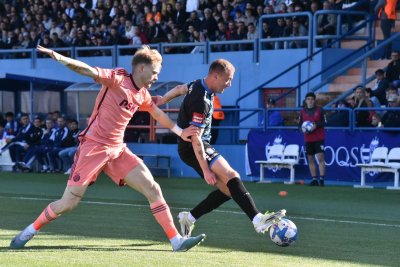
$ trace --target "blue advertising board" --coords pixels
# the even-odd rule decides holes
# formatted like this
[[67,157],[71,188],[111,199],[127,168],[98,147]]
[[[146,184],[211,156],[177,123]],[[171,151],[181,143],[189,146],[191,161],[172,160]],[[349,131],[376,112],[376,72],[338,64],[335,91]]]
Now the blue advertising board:
[[[386,146],[390,149],[394,147],[400,147],[400,136],[398,132],[368,131],[326,130],[325,147],[325,154],[326,172],[325,179],[335,181],[360,182],[360,168],[356,166],[359,163],[369,163],[372,152],[376,147]],[[295,179],[310,179],[307,159],[305,151],[303,134],[297,130],[270,130],[266,131],[256,130],[250,130],[248,137],[247,149],[248,167],[247,174],[253,176],[259,176],[260,166],[254,162],[257,160],[265,160],[268,148],[274,144],[281,144],[285,145],[292,144],[298,144],[300,147],[300,159],[299,163],[295,168]],[[373,182],[388,181],[393,179],[393,174],[381,174],[371,172],[366,174],[366,182]],[[282,178],[289,177],[289,171],[286,169],[265,169],[265,176],[269,178]]]

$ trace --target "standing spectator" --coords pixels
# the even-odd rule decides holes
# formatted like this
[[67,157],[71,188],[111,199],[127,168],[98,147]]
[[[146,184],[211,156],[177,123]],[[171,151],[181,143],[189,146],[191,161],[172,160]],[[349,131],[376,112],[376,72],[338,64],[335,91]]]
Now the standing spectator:
[[[299,122],[299,126],[301,129],[302,122],[309,121],[313,123],[313,128],[309,131],[304,133],[304,137],[307,157],[310,171],[312,177],[311,186],[324,186],[325,167],[324,144],[325,136],[325,132],[324,128],[326,121],[323,109],[316,106],[315,102],[316,98],[315,94],[311,92],[306,94],[305,101],[305,105],[301,112]],[[319,182],[317,179],[316,165],[315,156],[317,157],[319,170]]]
[[[390,39],[391,35],[391,31],[397,18],[396,8],[397,0],[378,0],[374,10],[380,20],[380,24],[383,35],[384,40]],[[392,48],[392,43],[390,43],[386,45],[384,49],[384,53],[382,59],[390,59]]]
[[388,64],[385,77],[387,78],[389,82],[399,81],[400,79],[400,52],[398,51],[393,51],[391,57],[392,55],[392,61]]
[[225,115],[223,111],[219,109],[222,109],[222,106],[219,97],[216,95],[214,95],[213,105],[214,107],[214,111],[212,117],[211,131],[211,135],[210,144],[215,144],[218,139],[218,137],[220,129],[215,129],[214,126],[218,127],[223,120],[225,119]]
[[265,123],[265,119],[264,114],[267,114],[268,118],[267,123],[268,121],[268,126],[282,126],[284,125],[284,121],[282,116],[280,112],[276,110],[269,110],[276,108],[276,102],[274,99],[270,98],[269,98],[266,103],[265,106],[265,113],[263,112],[261,116],[259,118],[259,126],[264,127]]

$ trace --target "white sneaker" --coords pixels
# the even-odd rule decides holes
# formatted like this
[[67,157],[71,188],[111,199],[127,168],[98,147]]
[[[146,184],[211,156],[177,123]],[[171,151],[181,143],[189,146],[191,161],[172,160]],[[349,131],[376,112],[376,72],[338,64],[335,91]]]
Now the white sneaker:
[[255,224],[254,227],[257,233],[264,233],[275,223],[279,222],[286,214],[286,210],[284,209],[277,212],[273,213],[266,212],[263,216],[259,223]]
[[69,175],[71,172],[71,168],[70,168],[65,172],[64,173],[65,175]]
[[191,233],[194,228],[194,223],[188,218],[189,212],[180,212],[178,215],[179,222],[181,227],[181,232],[182,236],[185,236],[190,237],[191,235]]

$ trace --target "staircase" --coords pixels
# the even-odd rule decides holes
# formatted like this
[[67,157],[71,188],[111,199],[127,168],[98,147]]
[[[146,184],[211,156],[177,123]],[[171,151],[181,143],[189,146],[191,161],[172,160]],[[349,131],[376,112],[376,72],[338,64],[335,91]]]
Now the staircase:
[[[319,98],[322,103],[326,102],[327,103],[334,99],[341,94],[348,91],[351,88],[362,82],[362,66],[356,68],[352,68],[347,71],[347,73],[337,77],[328,87],[328,92],[323,93],[319,94]],[[373,75],[377,69],[383,69],[389,64],[390,60],[373,60],[369,59],[367,63],[367,77]],[[365,44],[366,41],[352,40],[342,42],[341,47],[349,49],[356,49],[360,47]],[[380,21],[377,21],[376,25],[375,34],[375,40],[382,40],[383,36],[382,32],[380,28]],[[395,29],[391,32],[400,32],[400,11],[397,15],[398,18],[395,24]],[[362,36],[366,34],[365,32],[361,31],[355,34]],[[372,83],[365,85],[368,87],[373,87],[374,81],[370,82]]]

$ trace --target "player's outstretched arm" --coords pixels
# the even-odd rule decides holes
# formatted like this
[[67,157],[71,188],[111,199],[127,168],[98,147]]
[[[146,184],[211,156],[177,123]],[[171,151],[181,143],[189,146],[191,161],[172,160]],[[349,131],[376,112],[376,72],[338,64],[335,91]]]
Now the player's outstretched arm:
[[165,114],[162,110],[155,106],[153,106],[155,107],[151,110],[149,112],[153,118],[159,122],[163,126],[169,129],[179,136],[185,141],[187,142],[191,142],[191,140],[189,137],[195,134],[198,134],[200,130],[196,127],[192,126],[188,127],[189,128],[182,129]]
[[169,102],[175,98],[185,94],[187,93],[188,89],[186,84],[180,84],[182,85],[178,85],[169,91],[163,96],[158,96],[152,97],[154,103],[158,106],[164,105],[165,104]]
[[70,69],[82,75],[90,77],[94,79],[98,77],[98,70],[90,66],[83,62],[67,57],[64,56],[50,49],[38,45],[36,49],[40,52],[46,54],[55,60],[64,65]]

